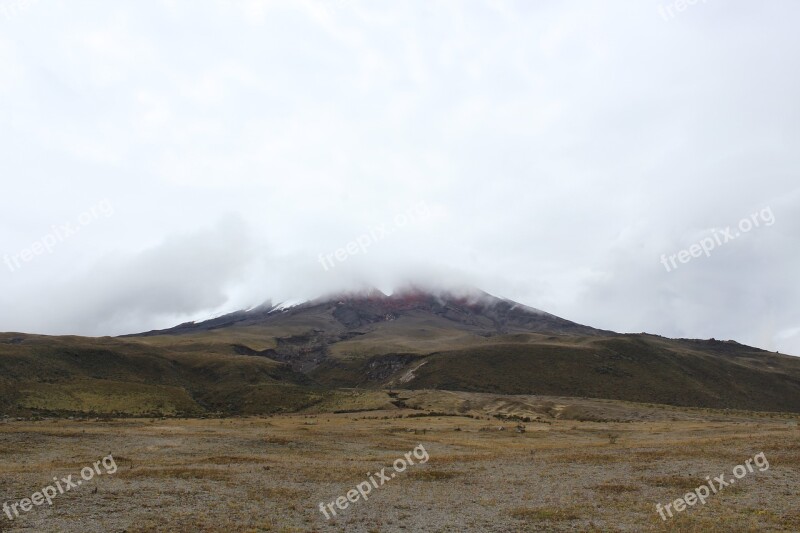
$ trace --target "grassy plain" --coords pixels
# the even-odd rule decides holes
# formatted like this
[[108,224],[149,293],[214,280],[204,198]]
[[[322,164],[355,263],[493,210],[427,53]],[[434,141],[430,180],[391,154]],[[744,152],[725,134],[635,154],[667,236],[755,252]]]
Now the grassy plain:
[[[0,531],[128,532],[163,531],[341,532],[586,531],[800,531],[800,433],[797,415],[691,409],[605,400],[531,396],[508,396],[459,392],[401,391],[342,391],[302,413],[218,419],[178,418],[0,420],[0,501],[17,502],[52,482],[53,476],[73,475],[102,457],[113,453],[118,469],[114,475],[103,475],[12,521],[0,513]],[[752,473],[665,523],[655,511],[655,502],[671,502],[705,482],[705,476],[731,475],[732,468],[762,451],[769,461],[769,469]],[[428,463],[414,465],[328,521],[317,507],[344,495],[372,474],[422,444],[430,456]]]

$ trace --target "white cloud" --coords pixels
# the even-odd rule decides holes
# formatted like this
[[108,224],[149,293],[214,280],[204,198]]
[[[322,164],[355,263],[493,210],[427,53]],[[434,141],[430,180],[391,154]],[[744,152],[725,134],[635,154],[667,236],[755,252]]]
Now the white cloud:
[[[156,3],[42,3],[0,23],[0,178],[0,253],[14,253],[98,198],[109,197],[117,210],[114,218],[14,276],[0,272],[3,309],[21,309],[0,314],[0,330],[91,333],[171,325],[171,321],[271,299],[291,299],[366,280],[386,285],[414,276],[436,279],[455,277],[538,308],[598,327],[682,336],[730,338],[799,355],[796,251],[800,121],[797,33],[791,22],[800,8],[788,0],[762,5],[740,1],[701,4],[665,23],[655,5],[615,2],[562,5],[507,1],[476,2],[247,1],[243,2],[168,0]],[[658,262],[661,255],[686,247],[708,228],[729,224],[768,204],[775,210],[776,223],[669,274]],[[422,199],[438,214],[326,273],[317,262],[317,254],[335,249]],[[242,222],[231,236],[247,235],[247,253],[181,236],[206,229],[233,212]],[[182,259],[167,252],[170,245],[211,268],[198,279],[209,287],[192,299],[175,273]],[[120,258],[146,266],[127,292],[118,276]],[[69,305],[80,294],[95,294],[100,287],[110,296]],[[175,307],[153,299],[154,292],[170,294]],[[47,314],[32,303],[55,299]],[[163,280],[177,283],[171,293]]]

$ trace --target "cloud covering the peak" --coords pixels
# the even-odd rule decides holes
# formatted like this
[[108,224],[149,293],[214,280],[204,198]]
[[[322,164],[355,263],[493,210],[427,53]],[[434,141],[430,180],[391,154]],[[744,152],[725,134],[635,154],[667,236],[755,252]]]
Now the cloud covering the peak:
[[[493,0],[469,3],[413,0],[408,2],[249,0],[234,2],[176,0],[100,3],[78,0],[69,3],[35,2],[0,14],[0,245],[0,331],[102,335],[161,328],[271,301],[302,301],[337,291],[374,285],[385,292],[413,283],[447,287],[472,286],[595,328],[676,336],[729,339],[800,356],[800,288],[795,280],[800,264],[796,235],[800,234],[800,72],[800,38],[795,27],[800,5],[793,1],[697,3],[667,19],[656,2],[551,3]],[[668,271],[660,261],[768,207],[775,219]],[[105,198],[114,206],[113,215],[92,220],[49,252],[35,253],[34,246]],[[426,216],[412,215],[423,202]]]

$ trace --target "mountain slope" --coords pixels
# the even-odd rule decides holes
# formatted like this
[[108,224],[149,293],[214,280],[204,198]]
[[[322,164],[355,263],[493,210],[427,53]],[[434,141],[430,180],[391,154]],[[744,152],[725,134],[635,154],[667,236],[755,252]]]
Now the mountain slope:
[[598,335],[614,333],[578,324],[506,299],[498,298],[478,290],[465,290],[461,294],[444,291],[435,293],[411,289],[388,296],[374,289],[360,293],[348,293],[325,297],[291,307],[274,306],[266,304],[249,311],[239,311],[210,320],[197,323],[187,323],[169,329],[144,333],[138,336],[185,334],[224,328],[257,326],[272,327],[290,326],[299,323],[306,327],[320,327],[331,333],[353,330],[417,314],[421,312],[432,318],[437,317],[450,327],[483,335],[517,332],[536,332]]
[[186,351],[173,350],[140,343],[110,338],[58,337],[18,334],[0,334],[0,414],[53,414],[79,412],[92,415],[114,414],[156,415],[175,414],[195,415],[212,412],[268,412],[282,409],[293,410],[308,403],[318,395],[305,375],[294,373],[288,365],[265,359],[237,355],[230,347],[225,354],[212,345],[196,342]]
[[338,388],[397,389],[435,389],[503,394],[529,394],[602,398],[686,406],[800,412],[800,358],[778,355],[730,341],[671,339],[645,334],[619,334],[585,326],[480,291],[434,292],[410,289],[388,296],[375,290],[330,296],[290,307],[267,305],[209,320],[120,338],[43,337],[14,334],[0,335],[0,408],[8,412],[45,412],[208,413],[252,413],[299,409],[320,402]]

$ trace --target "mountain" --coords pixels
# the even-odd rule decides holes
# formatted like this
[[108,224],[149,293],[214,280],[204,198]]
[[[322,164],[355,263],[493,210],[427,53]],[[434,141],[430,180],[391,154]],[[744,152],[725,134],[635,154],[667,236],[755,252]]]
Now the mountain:
[[49,337],[17,334],[0,334],[0,408],[12,413],[112,412],[135,414],[253,413],[305,409],[344,388],[385,389],[434,389],[485,393],[588,397],[700,407],[800,412],[800,358],[775,354],[729,341],[673,339],[644,334],[621,334],[581,325],[536,309],[474,289],[455,291],[432,291],[411,287],[388,296],[375,289],[332,295],[296,305],[267,304],[200,322],[116,338]]
[[235,312],[198,323],[190,322],[168,329],[142,333],[137,336],[150,336],[195,333],[230,327],[258,327],[275,328],[297,324],[310,324],[321,319],[327,333],[344,333],[358,329],[377,330],[386,322],[399,320],[405,323],[420,319],[433,320],[441,327],[487,336],[512,333],[534,333],[596,335],[613,335],[614,332],[600,330],[578,324],[536,309],[474,289],[452,292],[448,291],[432,292],[411,288],[388,296],[376,289],[332,295],[294,306],[264,304],[252,310]]

